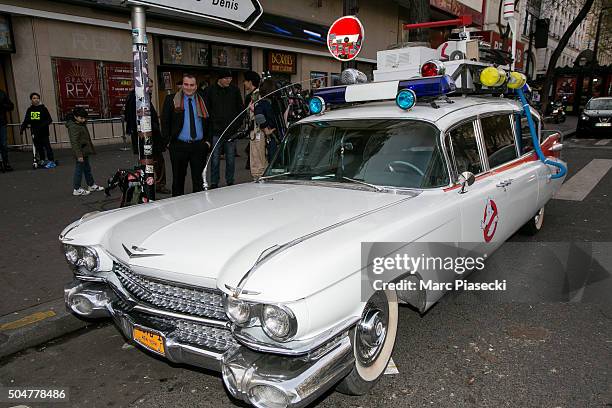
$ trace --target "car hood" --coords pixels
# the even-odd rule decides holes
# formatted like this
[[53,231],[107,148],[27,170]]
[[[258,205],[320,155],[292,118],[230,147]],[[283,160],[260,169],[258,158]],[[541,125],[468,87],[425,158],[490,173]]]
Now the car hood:
[[589,116],[602,117],[612,117],[612,110],[584,110],[583,113]]
[[106,213],[87,220],[77,227],[64,233],[64,238],[75,244],[84,245],[99,245],[114,257],[131,266],[136,272],[160,278],[213,288],[221,274],[239,279],[253,266],[264,250],[293,240],[403,199],[407,196],[321,186],[283,184],[277,183],[249,183],[155,202]]

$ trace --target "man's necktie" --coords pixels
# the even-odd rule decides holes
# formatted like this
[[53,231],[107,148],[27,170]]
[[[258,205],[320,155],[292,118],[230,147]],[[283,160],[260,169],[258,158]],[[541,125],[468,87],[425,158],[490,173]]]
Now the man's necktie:
[[190,135],[192,140],[194,140],[197,138],[197,134],[195,121],[193,104],[192,102],[192,98],[188,98],[189,104],[189,108],[190,128]]

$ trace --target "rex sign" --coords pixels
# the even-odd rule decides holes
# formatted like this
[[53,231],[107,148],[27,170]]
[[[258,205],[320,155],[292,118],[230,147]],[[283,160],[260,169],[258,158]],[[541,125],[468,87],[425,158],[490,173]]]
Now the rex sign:
[[95,61],[87,60],[59,59],[54,59],[55,64],[61,115],[64,117],[76,107],[84,107],[90,116],[101,117],[100,86],[97,65]]
[[169,11],[169,14],[186,14],[220,21],[248,31],[264,12],[259,0],[128,0],[128,4],[138,4]]

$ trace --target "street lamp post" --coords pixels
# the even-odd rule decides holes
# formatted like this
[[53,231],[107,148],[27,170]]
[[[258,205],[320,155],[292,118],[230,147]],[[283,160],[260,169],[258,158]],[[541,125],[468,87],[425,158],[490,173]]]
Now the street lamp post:
[[[151,108],[148,68],[148,58],[145,7],[138,5],[132,5],[131,10],[133,65],[133,80],[135,93],[136,113],[139,150],[139,163],[144,166],[143,201],[147,202],[155,200],[155,179],[153,161],[153,144],[152,131]],[[142,143],[143,148],[139,149]]]

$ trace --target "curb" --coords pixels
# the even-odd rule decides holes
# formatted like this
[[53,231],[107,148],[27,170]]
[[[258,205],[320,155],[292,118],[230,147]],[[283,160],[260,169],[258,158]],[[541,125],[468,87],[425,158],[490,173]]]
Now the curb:
[[85,327],[92,323],[79,319],[65,309],[64,298],[58,299],[0,317],[0,359],[28,348],[36,346]]

